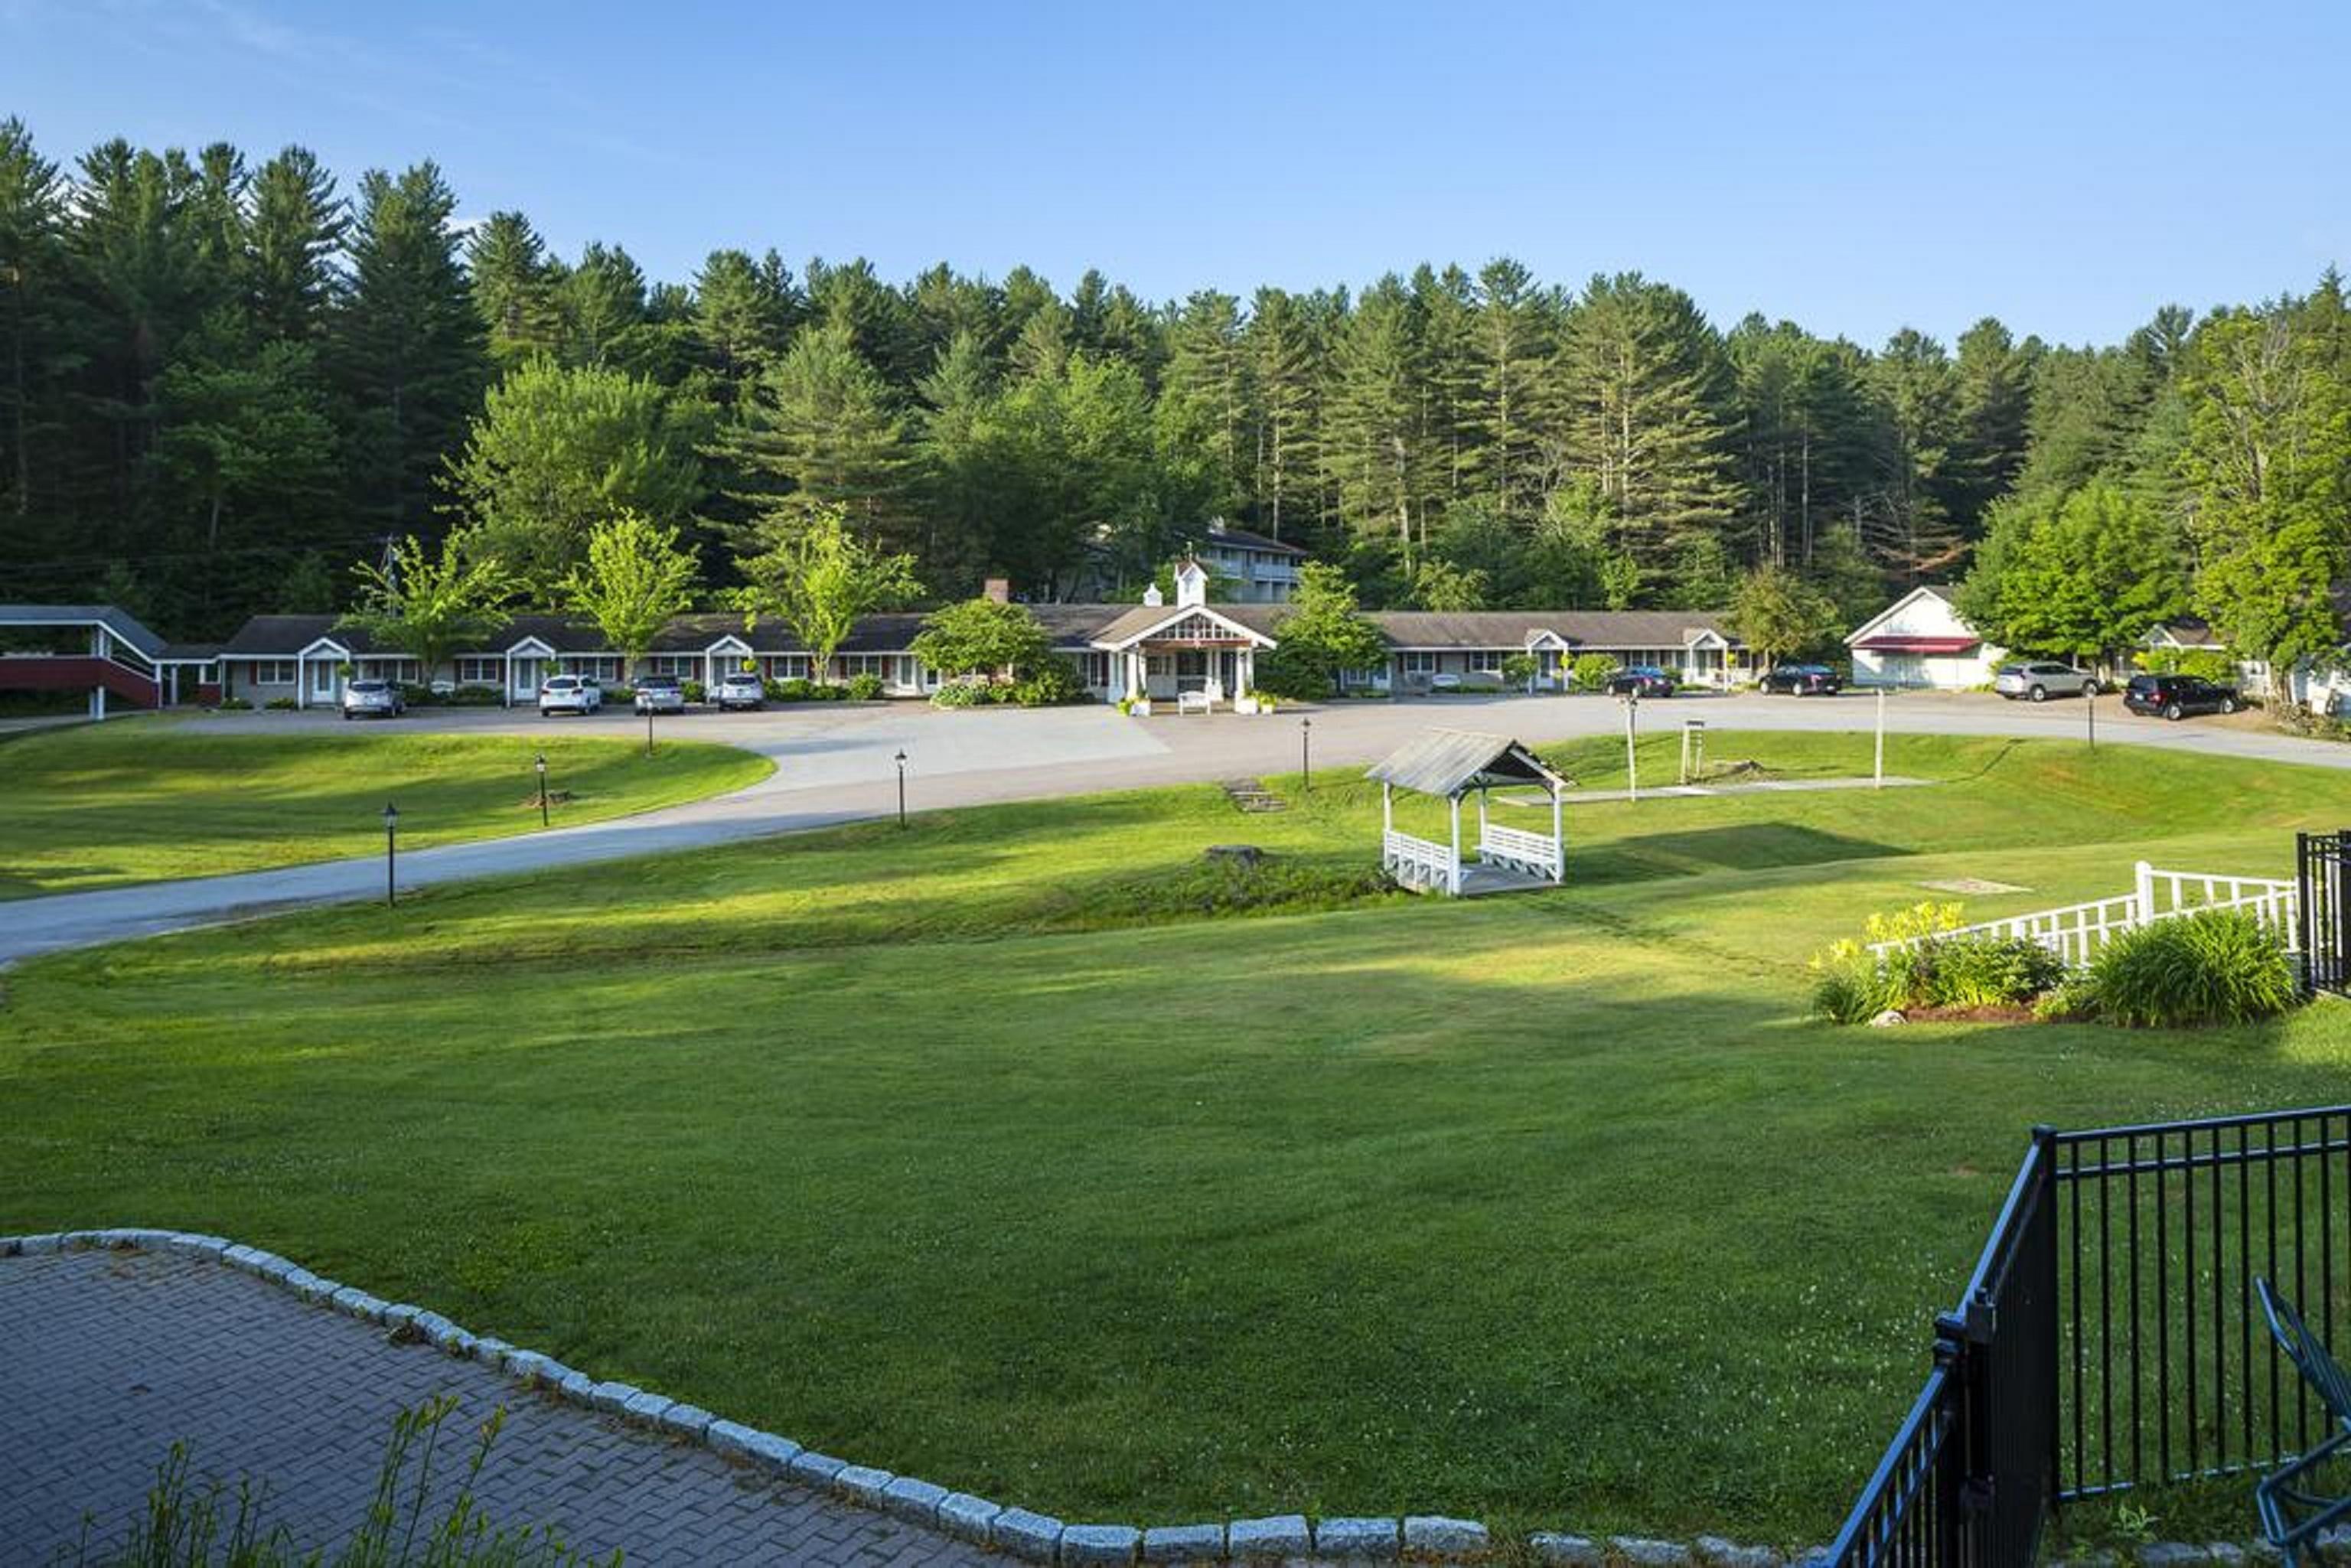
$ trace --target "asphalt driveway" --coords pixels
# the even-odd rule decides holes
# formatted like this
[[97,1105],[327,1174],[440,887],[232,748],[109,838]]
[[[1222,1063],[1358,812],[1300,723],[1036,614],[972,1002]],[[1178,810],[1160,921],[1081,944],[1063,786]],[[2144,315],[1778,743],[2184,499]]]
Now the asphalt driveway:
[[[728,742],[774,758],[776,773],[733,794],[599,823],[418,852],[399,862],[402,887],[733,841],[883,815],[895,809],[898,753],[906,754],[909,805],[916,810],[1295,771],[1309,743],[1315,766],[1363,766],[1432,726],[1490,730],[1533,743],[1622,731],[1624,711],[1614,700],[1589,696],[1459,697],[1337,704],[1259,716],[1122,716],[1108,706],[946,711],[914,703],[809,706],[745,714],[700,713],[656,721],[656,736]],[[381,897],[381,862],[371,858],[0,904],[0,964],[46,952],[320,904]],[[1876,698],[1851,693],[1836,697],[1687,696],[1642,703],[1637,723],[1651,733],[1702,717],[1711,729],[1855,731],[1854,773],[1868,772]],[[2264,760],[2351,768],[2351,747],[2282,737],[2252,720],[2168,723],[2127,716],[2111,697],[2097,703],[2100,738]],[[2020,705],[1980,695],[1909,694],[1886,701],[1888,732],[2081,737],[2088,715],[2079,700]],[[542,719],[525,711],[456,709],[417,712],[383,727],[529,735],[585,730],[635,737],[643,722],[622,710],[589,718]],[[332,714],[253,713],[173,721],[189,728],[264,733],[344,725]]]

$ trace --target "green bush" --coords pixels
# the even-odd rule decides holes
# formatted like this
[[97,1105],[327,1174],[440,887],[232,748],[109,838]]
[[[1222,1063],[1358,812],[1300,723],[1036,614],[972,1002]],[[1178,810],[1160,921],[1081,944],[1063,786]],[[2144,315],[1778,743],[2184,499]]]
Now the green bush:
[[984,680],[956,679],[944,683],[933,693],[929,700],[935,706],[942,708],[961,709],[982,706],[992,700],[989,684]]
[[250,711],[254,706],[248,699],[239,696],[227,696],[220,700],[216,706],[217,711]]
[[2234,655],[2221,649],[2145,649],[2134,654],[2133,661],[2137,667],[2151,674],[2195,676],[2220,684],[2234,684],[2241,676]]
[[1924,1006],[1960,1008],[2016,1005],[2029,1002],[2063,983],[2067,972],[2063,959],[2041,945],[2025,938],[1983,936],[1935,941],[1925,945]]
[[2245,912],[2221,909],[2164,920],[2119,935],[2100,952],[2088,971],[2085,988],[2092,1008],[2103,1019],[2126,1026],[2171,1028],[2243,1021],[2273,1016],[2295,1005],[2300,998],[2293,964],[2281,934]]
[[1504,680],[1513,686],[1522,689],[1531,689],[1540,671],[1541,662],[1534,653],[1521,652],[1507,655],[1502,662],[1501,672]]
[[689,679],[682,683],[682,699],[689,704],[701,704],[707,701],[707,692],[705,683],[698,680]]
[[1576,690],[1589,693],[1601,691],[1621,667],[1618,661],[1609,654],[1590,653],[1576,656],[1570,667],[1571,680]]
[[1259,654],[1256,662],[1253,680],[1256,689],[1297,701],[1314,701],[1330,696],[1334,686],[1329,671],[1313,658],[1292,651],[1285,657],[1286,643]]
[[266,708],[276,711],[292,710],[298,706],[296,699],[288,695],[269,698],[265,705]]
[[494,687],[474,685],[460,686],[443,701],[453,706],[494,706],[503,705],[503,696],[499,690]]
[[1080,674],[1067,659],[1049,655],[1009,688],[1011,701],[1024,707],[1070,705],[1085,701],[1090,695]]
[[846,688],[848,698],[859,701],[873,701],[884,696],[885,686],[882,677],[870,672],[858,674],[851,678]]
[[432,690],[429,685],[408,682],[396,683],[403,703],[410,707],[436,706],[441,700]]

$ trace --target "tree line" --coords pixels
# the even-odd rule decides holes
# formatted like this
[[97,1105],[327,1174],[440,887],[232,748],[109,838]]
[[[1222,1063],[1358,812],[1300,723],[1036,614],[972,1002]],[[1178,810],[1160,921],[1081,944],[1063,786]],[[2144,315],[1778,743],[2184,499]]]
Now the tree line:
[[1722,331],[1680,289],[1633,273],[1546,284],[1513,259],[1386,275],[1364,287],[1147,300],[1093,271],[1065,293],[1025,267],[993,281],[941,266],[893,284],[862,261],[788,267],[776,251],[715,250],[688,280],[652,281],[618,245],[558,257],[520,212],[458,227],[456,196],[433,164],[363,173],[350,190],[299,147],[254,164],[233,147],[152,151],[112,141],[62,168],[12,119],[0,140],[0,594],[118,601],[183,635],[219,634],[255,611],[343,609],[363,585],[350,571],[412,537],[494,558],[524,600],[559,603],[599,525],[625,515],[678,533],[712,597],[740,588],[816,506],[945,601],[1002,574],[1027,598],[1133,592],[1215,516],[1308,549],[1376,607],[1778,607],[1792,627],[1858,620],[1901,586],[1969,576],[1968,604],[2021,647],[2119,646],[2117,626],[2034,621],[2062,601],[2204,611],[2251,650],[2319,637],[2325,589],[2343,574],[2344,359],[2340,287],[2204,316],[2168,307],[2119,346],[2055,347],[1984,319],[1949,347],[1907,329],[1874,350],[1754,315]]

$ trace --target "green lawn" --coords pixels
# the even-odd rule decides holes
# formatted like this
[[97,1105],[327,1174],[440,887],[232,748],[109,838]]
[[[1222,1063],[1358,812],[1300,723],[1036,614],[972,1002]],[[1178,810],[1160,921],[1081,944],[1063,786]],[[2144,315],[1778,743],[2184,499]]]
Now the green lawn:
[[551,813],[558,825],[575,824],[688,800],[752,784],[772,770],[768,760],[723,745],[663,742],[650,760],[630,740],[423,734],[222,735],[144,720],[23,736],[0,742],[0,900],[147,881],[242,872],[377,852],[382,847],[381,811],[388,800],[400,808],[402,846],[418,848],[538,830],[534,756],[547,756],[550,791],[570,793]]
[[[1570,888],[1477,904],[1363,895],[1377,793],[1326,776],[1300,810],[1244,820],[1210,787],[955,813],[423,894],[396,912],[360,907],[37,962],[14,974],[0,1026],[0,1231],[123,1223],[198,1228],[251,1239],[344,1280],[851,1458],[1075,1517],[1161,1521],[1271,1511],[1445,1511],[1511,1523],[1809,1542],[1826,1538],[1923,1375],[1929,1328],[1978,1249],[2032,1121],[2072,1124],[2342,1099],[2351,1011],[2324,1007],[2280,1025],[2187,1036],[2063,1026],[1836,1030],[1804,1019],[1803,956],[1938,876],[1987,876],[2033,890],[1970,906],[1985,916],[2127,887],[2131,862],[2278,874],[2294,826],[2346,820],[2351,775],[2054,743],[1896,738],[1891,765],[1934,788],[1574,807]],[[1709,751],[1792,775],[1851,772],[1866,738],[1719,735]],[[1282,855],[1261,889],[1198,866],[1202,846],[1246,839]],[[1561,748],[1584,783],[1605,785],[1611,742]]]

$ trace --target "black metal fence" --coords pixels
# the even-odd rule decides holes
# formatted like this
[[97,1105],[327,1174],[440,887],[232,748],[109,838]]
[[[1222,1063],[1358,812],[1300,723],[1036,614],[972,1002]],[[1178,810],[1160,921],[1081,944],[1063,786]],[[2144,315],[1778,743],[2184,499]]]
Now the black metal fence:
[[2345,875],[2346,854],[2351,854],[2351,830],[2340,830],[2333,833],[2297,833],[2296,870],[2299,934],[2305,991],[2344,994],[2351,984],[2351,882]]
[[2333,1343],[2338,1312],[2351,1318],[2351,1106],[2064,1133],[2039,1128],[1957,1310],[1938,1319],[1934,1362],[1925,1387],[1836,1540],[1836,1564],[1963,1565],[2028,1563],[2051,1509],[2139,1487],[2263,1470],[2325,1437],[2325,1415],[2266,1334],[2252,1281],[2265,1275],[2299,1303],[2318,1335]]

